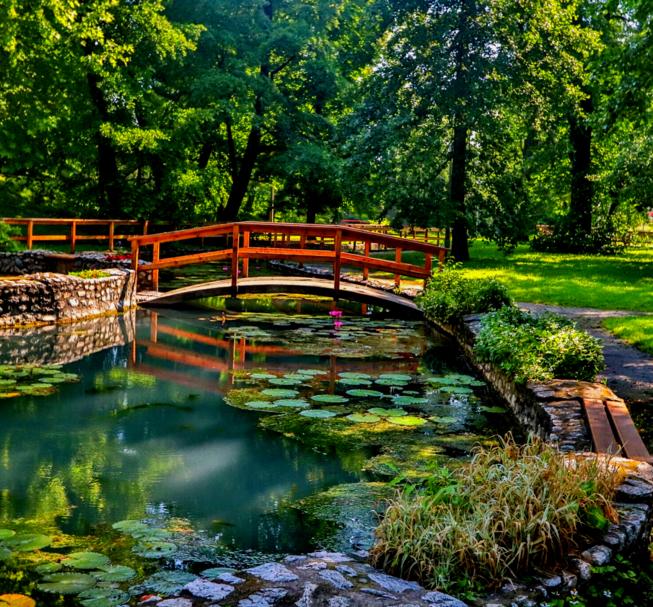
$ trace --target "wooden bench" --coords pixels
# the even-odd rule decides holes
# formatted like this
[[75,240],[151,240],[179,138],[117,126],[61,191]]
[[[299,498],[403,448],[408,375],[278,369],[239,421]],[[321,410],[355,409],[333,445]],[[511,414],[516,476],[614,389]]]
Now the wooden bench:
[[582,398],[595,451],[599,453],[619,454],[630,459],[647,462],[653,461],[635,425],[623,400]]

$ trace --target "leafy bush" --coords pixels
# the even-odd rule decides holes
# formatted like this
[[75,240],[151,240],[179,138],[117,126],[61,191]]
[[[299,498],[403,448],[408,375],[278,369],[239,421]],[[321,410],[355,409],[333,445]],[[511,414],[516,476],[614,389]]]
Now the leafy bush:
[[490,362],[513,378],[518,382],[524,382],[528,380],[543,381],[555,378],[593,381],[597,373],[605,368],[602,350],[599,340],[595,339],[586,332],[578,329],[575,323],[560,316],[549,314],[534,316],[518,309],[507,307],[489,314],[481,322],[481,329],[475,345],[475,352],[480,360]]
[[610,503],[620,478],[618,471],[595,458],[564,455],[551,446],[534,438],[522,447],[510,437],[498,446],[478,449],[470,461],[451,471],[439,470],[419,489],[410,493],[406,490],[390,503],[380,524],[372,553],[375,563],[395,574],[416,579],[429,587],[440,587],[449,592],[499,586],[505,578],[527,574],[537,568],[563,563],[568,554],[582,548],[585,538],[594,535],[596,529],[604,530],[616,516]]
[[474,279],[465,277],[460,268],[461,264],[447,263],[441,272],[436,272],[430,281],[423,296],[418,300],[427,318],[446,323],[454,323],[459,321],[466,315],[487,312],[499,309],[504,306],[512,305],[511,297],[506,287],[494,278],[482,278]]
[[91,270],[86,270],[75,272],[70,272],[68,275],[78,277],[84,279],[97,279],[109,277],[111,276],[111,274],[97,269]]
[[580,254],[613,255],[621,251],[624,247],[618,242],[618,236],[613,226],[609,224],[593,229],[590,233],[580,232],[573,229],[567,221],[562,221],[548,230],[543,230],[531,239],[530,246],[533,250],[543,252]]
[[19,230],[8,225],[2,221],[0,221],[0,251],[9,252],[13,252],[19,250],[18,243],[10,238],[13,236],[19,235]]

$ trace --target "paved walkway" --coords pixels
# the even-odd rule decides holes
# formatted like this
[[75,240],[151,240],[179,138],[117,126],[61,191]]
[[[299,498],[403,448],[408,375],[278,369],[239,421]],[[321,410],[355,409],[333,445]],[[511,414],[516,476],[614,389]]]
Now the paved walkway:
[[542,312],[546,311],[561,315],[575,320],[581,328],[603,341],[603,349],[607,368],[599,377],[608,381],[608,386],[621,397],[630,402],[640,401],[653,403],[653,358],[630,345],[626,342],[619,339],[603,328],[602,323],[604,319],[608,318],[638,315],[643,314],[637,312],[600,310],[585,308],[570,308],[543,304],[523,303],[517,303],[520,307],[535,312]]

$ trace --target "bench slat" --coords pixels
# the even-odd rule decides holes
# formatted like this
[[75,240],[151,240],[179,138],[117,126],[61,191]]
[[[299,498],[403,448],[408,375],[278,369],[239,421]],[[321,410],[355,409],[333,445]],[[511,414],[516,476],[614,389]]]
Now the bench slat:
[[586,415],[588,421],[595,450],[598,453],[609,453],[616,454],[619,448],[614,436],[610,422],[605,408],[602,401],[591,399],[583,399]]
[[623,401],[617,401],[607,400],[606,403],[609,415],[616,430],[618,438],[622,445],[626,456],[631,459],[648,462],[651,462],[651,457],[634,424],[627,408]]

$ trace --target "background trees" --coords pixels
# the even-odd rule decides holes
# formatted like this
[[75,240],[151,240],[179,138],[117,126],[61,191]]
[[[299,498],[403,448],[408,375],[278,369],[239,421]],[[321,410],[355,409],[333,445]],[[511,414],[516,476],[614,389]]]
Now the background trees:
[[532,234],[535,224],[567,216],[567,231],[589,233],[592,226],[633,222],[650,206],[650,95],[653,79],[647,59],[652,45],[650,0],[628,3],[555,0],[283,0],[138,0],[126,4],[108,0],[39,0],[29,12],[16,0],[4,0],[0,9],[0,202],[3,215],[66,215],[226,220],[268,216],[272,192],[276,193],[276,210],[285,217],[308,221],[331,220],[348,213],[397,223],[453,228],[454,256],[467,259],[469,235],[495,240],[507,249]]

